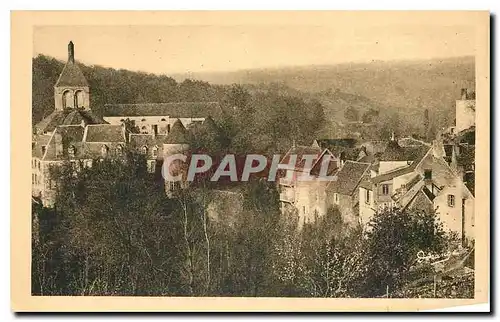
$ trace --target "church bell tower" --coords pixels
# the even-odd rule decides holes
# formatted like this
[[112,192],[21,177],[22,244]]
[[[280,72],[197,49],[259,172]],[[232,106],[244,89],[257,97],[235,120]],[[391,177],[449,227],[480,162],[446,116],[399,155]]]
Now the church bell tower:
[[55,110],[81,109],[88,110],[90,109],[90,94],[88,82],[75,61],[75,51],[73,42],[71,40],[68,45],[68,59],[54,87]]

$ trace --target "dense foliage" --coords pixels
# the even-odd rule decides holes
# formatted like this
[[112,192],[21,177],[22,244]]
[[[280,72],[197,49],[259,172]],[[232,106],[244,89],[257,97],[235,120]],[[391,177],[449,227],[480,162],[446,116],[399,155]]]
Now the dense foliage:
[[33,206],[32,294],[53,295],[109,295],[260,296],[359,297],[383,295],[388,286],[392,293],[402,289],[410,280],[409,270],[419,250],[439,252],[445,248],[446,238],[434,215],[414,212],[388,211],[373,217],[370,233],[365,234],[358,228],[345,226],[336,207],[313,223],[305,224],[299,230],[297,213],[281,214],[275,186],[259,180],[250,181],[235,195],[231,210],[225,205],[219,208],[219,217],[213,215],[222,195],[215,190],[200,187],[183,190],[172,198],[166,198],[162,182],[156,181],[146,170],[145,159],[132,153],[123,161],[95,161],[92,167],[74,171],[76,165],[69,164],[53,169],[58,189],[54,210]]

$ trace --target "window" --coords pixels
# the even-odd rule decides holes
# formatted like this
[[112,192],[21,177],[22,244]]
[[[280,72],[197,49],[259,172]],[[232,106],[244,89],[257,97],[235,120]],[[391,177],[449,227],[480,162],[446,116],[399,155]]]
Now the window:
[[167,120],[164,118],[162,118],[161,121],[164,122]]
[[369,190],[365,190],[365,203],[368,204],[370,203],[370,192]]
[[334,201],[337,205],[339,201],[338,194],[338,193],[334,193]]
[[147,120],[143,118],[143,119],[140,120],[143,122],[145,122]]
[[430,169],[425,169],[424,172],[424,179],[427,180],[432,180],[432,170]]
[[74,146],[70,146],[68,149],[68,155],[70,158],[74,158],[75,156],[75,152],[76,150]]
[[307,207],[303,206],[303,214],[307,213],[306,212],[306,208]]
[[42,145],[41,150],[42,148],[42,155],[44,155],[46,151],[46,145]]
[[157,157],[158,153],[158,147],[156,146],[155,145],[152,149],[152,157],[155,158]]
[[143,147],[142,145],[141,152],[143,154],[147,154],[148,152],[148,148],[145,144]]
[[167,132],[170,133],[171,127],[171,126],[169,123],[167,126]]
[[37,165],[39,170],[40,170],[40,161],[37,161]]
[[388,195],[389,193],[389,185],[387,184],[383,184],[382,187],[382,194],[384,195]]
[[448,201],[448,206],[450,207],[454,207],[455,205],[455,196],[450,194],[449,194],[447,199]]

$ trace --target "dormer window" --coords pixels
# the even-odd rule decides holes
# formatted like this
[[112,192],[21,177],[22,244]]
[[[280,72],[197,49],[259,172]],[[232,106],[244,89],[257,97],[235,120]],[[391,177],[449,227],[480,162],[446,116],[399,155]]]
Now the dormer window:
[[145,144],[143,147],[142,145],[141,152],[143,154],[147,154],[148,152],[148,148]]
[[120,145],[119,144],[116,148],[116,155],[118,156],[122,156],[123,154],[123,147]]
[[68,155],[70,158],[74,158],[75,156],[76,150],[74,146],[70,146],[68,149]]
[[164,118],[162,118],[161,121],[164,122],[167,120]]
[[156,146],[155,145],[152,149],[152,157],[155,158],[157,157],[158,153],[158,147]]
[[141,121],[144,122],[147,120],[143,118]]
[[108,154],[109,148],[105,145],[104,144],[101,148],[101,155],[102,157],[106,157]]

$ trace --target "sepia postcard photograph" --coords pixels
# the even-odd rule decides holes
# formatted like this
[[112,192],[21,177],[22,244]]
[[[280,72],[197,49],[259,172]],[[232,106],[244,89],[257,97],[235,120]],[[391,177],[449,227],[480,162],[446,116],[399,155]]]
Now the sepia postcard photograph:
[[490,280],[490,14],[486,11],[268,11],[45,12],[37,11],[11,12],[11,113],[12,117],[11,160],[11,304],[13,312],[68,311],[229,311],[234,312],[419,311],[489,302]]

